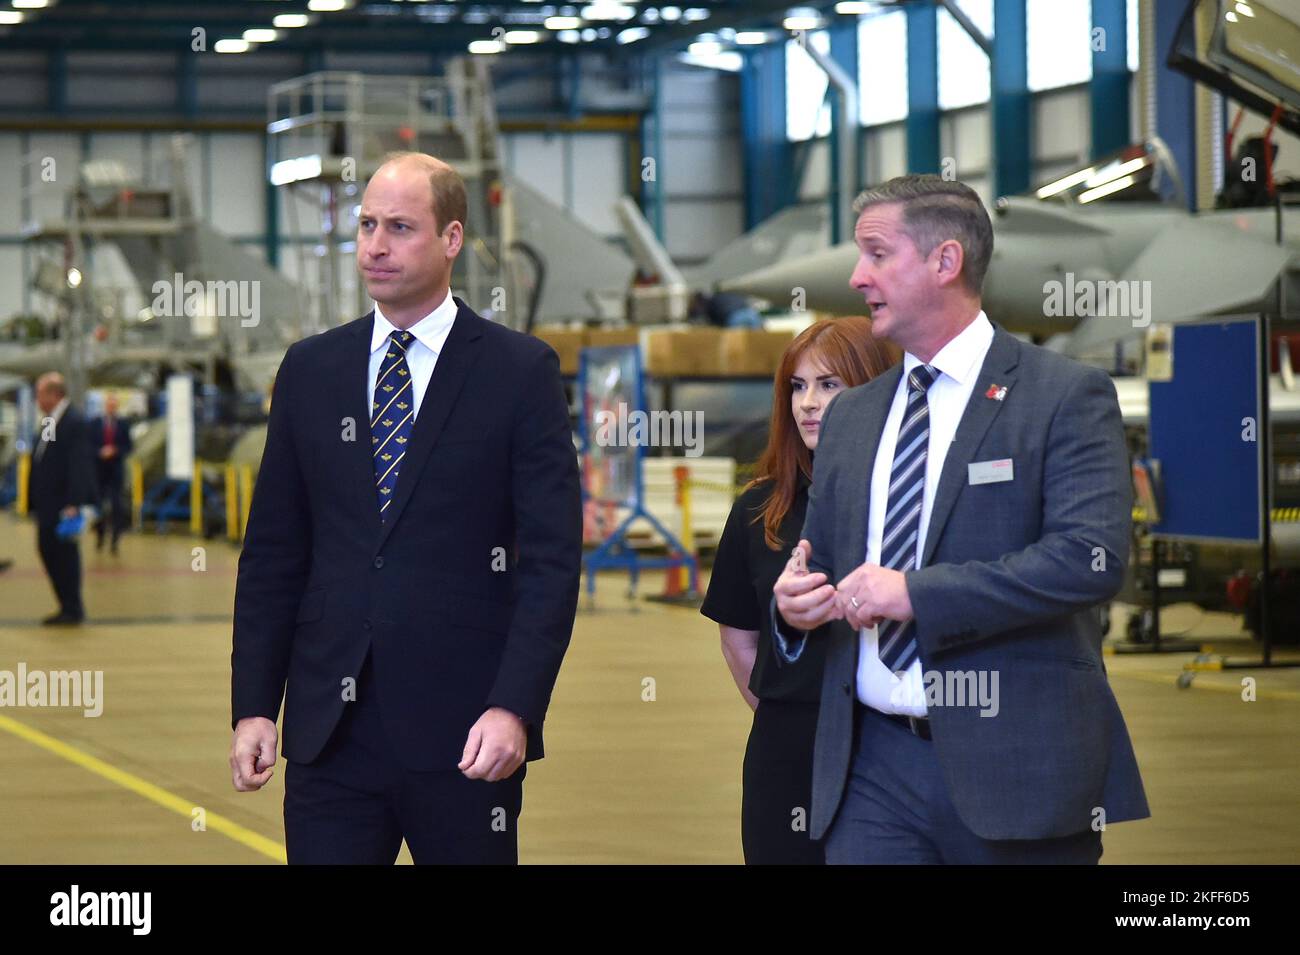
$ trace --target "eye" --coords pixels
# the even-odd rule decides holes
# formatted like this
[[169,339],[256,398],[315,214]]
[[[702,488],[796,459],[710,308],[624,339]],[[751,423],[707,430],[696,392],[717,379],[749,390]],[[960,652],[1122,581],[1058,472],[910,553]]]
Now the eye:
[[792,391],[798,392],[803,390],[803,383],[800,381],[791,381]]
[[830,390],[834,390],[840,386],[840,384],[837,380],[829,379],[823,382],[825,389]]

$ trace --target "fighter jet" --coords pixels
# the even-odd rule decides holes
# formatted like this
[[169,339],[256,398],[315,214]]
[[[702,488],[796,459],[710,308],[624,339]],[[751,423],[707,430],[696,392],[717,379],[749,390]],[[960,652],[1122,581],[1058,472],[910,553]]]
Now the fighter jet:
[[[1160,201],[1156,190],[1173,177],[1159,144],[1154,142],[1129,149],[1042,186],[1031,195],[1001,198],[993,209],[994,251],[982,294],[985,311],[1008,330],[1044,338],[1066,332],[1074,333],[1058,343],[1071,355],[1094,351],[1115,341],[1141,337],[1152,324],[1258,311],[1271,300],[1275,281],[1300,250],[1300,225],[1287,224],[1284,246],[1274,243],[1275,214],[1268,209],[1241,209],[1192,214],[1180,206]],[[862,314],[868,310],[863,295],[848,284],[859,253],[855,243],[847,242],[800,257],[786,260],[721,283],[721,289],[754,295],[777,307],[797,306],[833,314]]]

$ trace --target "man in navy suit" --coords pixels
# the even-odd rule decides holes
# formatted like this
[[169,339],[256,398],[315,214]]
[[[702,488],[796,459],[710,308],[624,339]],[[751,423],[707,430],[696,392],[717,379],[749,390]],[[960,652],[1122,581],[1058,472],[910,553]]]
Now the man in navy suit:
[[874,332],[905,350],[902,366],[838,397],[825,411],[803,538],[775,588],[777,623],[787,658],[798,656],[810,630],[832,620],[816,742],[810,835],[826,839],[828,862],[966,863],[1097,863],[1106,824],[1150,815],[1135,757],[1102,663],[1097,605],[1112,598],[1122,584],[1129,549],[1131,494],[1129,465],[1115,390],[1105,374],[1014,338],[992,324],[981,308],[981,287],[994,244],[987,212],[971,188],[933,176],[905,176],[868,191],[855,202],[860,258],[850,281],[871,308]]
[[119,404],[116,394],[108,393],[105,399],[104,414],[92,420],[89,431],[95,451],[97,480],[100,502],[100,518],[96,526],[96,550],[102,550],[105,537],[109,537],[111,554],[117,554],[119,537],[126,524],[126,515],[123,500],[125,459],[132,453],[133,445],[128,424],[117,415]]
[[40,622],[47,626],[76,626],[84,621],[85,613],[82,597],[82,573],[78,535],[59,533],[60,524],[77,516],[82,506],[93,502],[95,495],[91,446],[84,418],[72,404],[63,375],[48,371],[37,379],[34,396],[41,414],[36,445],[33,451],[29,485],[30,508],[37,520],[39,553],[58,601],[60,610]]
[[358,320],[294,344],[285,356],[275,383],[266,442],[238,572],[232,659],[233,737],[230,760],[236,790],[257,790],[270,778],[277,742],[275,721],[284,696],[285,828],[289,862],[392,863],[404,838],[416,863],[514,863],[525,761],[542,757],[542,724],[576,612],[581,556],[581,511],[578,473],[557,356],[546,344],[482,319],[449,292],[453,263],[462,248],[467,205],[464,183],[450,166],[424,154],[400,154],[379,167],[365,191],[360,213],[356,261],[376,309]]

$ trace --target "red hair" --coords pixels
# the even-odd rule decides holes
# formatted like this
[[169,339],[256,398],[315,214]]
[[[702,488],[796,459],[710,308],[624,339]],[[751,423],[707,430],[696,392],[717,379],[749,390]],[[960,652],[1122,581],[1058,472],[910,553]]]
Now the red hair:
[[783,354],[774,379],[774,397],[767,445],[757,463],[755,476],[745,490],[763,482],[771,482],[771,492],[755,520],[763,519],[767,546],[775,551],[784,546],[777,531],[796,498],[799,474],[812,479],[812,455],[797,432],[791,410],[792,388],[791,377],[807,352],[831,374],[838,376],[847,388],[863,384],[891,367],[900,358],[897,349],[872,336],[870,319],[856,316],[826,319],[815,322],[794,338]]

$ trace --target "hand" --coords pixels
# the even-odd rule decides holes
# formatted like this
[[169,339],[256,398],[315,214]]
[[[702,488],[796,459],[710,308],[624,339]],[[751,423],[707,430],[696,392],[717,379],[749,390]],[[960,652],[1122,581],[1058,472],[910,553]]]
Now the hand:
[[257,791],[271,778],[276,755],[278,735],[275,723],[266,717],[247,717],[240,720],[235,727],[229,760],[234,788],[240,792]]
[[810,631],[830,620],[843,618],[843,613],[836,601],[836,588],[828,583],[828,577],[822,572],[810,573],[806,570],[807,561],[811,558],[811,548],[807,540],[800,540],[785,568],[774,586],[777,608],[787,623],[804,631]]
[[512,712],[500,707],[493,707],[488,709],[470,729],[461,760],[458,767],[467,778],[496,782],[510,777],[523,762],[526,754],[527,733],[523,720]]
[[836,599],[847,623],[856,628],[868,628],[876,626],[884,619],[903,621],[912,620],[913,614],[904,573],[865,562],[841,580],[836,588]]

